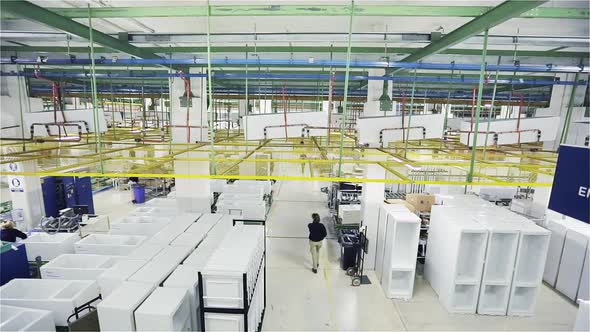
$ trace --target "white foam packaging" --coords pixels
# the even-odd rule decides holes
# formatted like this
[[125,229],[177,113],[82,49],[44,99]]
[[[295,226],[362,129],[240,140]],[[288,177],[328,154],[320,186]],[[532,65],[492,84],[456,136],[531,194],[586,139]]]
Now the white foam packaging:
[[134,314],[137,331],[191,331],[191,323],[190,302],[187,290],[183,288],[177,288],[157,287],[151,294],[137,309]]
[[57,326],[67,326],[67,318],[74,312],[74,308],[78,307],[85,303],[90,301],[99,295],[99,290],[96,281],[86,280],[25,279],[14,279],[0,287],[0,304],[51,311],[53,314],[53,318]]
[[4,305],[0,305],[0,331],[17,331],[21,332],[28,331],[55,331],[55,324],[52,313],[51,311],[27,308]]
[[124,259],[126,260],[120,260],[111,267],[98,276],[97,280],[103,299],[106,298],[136,272],[148,262],[148,260]]
[[149,237],[160,231],[163,227],[171,222],[172,218],[156,216],[128,216],[113,221],[111,224],[110,234],[121,235],[140,235]]
[[179,246],[169,246],[161,251],[157,256],[147,263],[131,276],[127,281],[142,282],[153,285],[155,287],[159,286],[186,257],[193,251],[193,247]]
[[187,290],[189,297],[190,303],[191,325],[192,331],[201,331],[200,325],[199,306],[198,277],[199,270],[195,266],[184,265],[179,265],[165,281],[163,285],[164,287],[175,288],[182,288]]
[[76,254],[88,254],[111,255],[122,256],[127,255],[146,240],[146,236],[116,235],[96,234],[92,234],[83,239],[76,242],[74,246]]
[[37,257],[41,257],[41,261],[49,261],[62,254],[74,253],[74,244],[81,239],[77,233],[59,233],[51,234],[38,232],[40,233],[33,233],[26,239],[22,241],[26,244],[27,257],[28,261],[35,261]]
[[100,328],[101,331],[136,331],[134,312],[151,293],[156,288],[150,284],[133,282],[123,282],[120,287],[115,290],[97,306],[97,310]]

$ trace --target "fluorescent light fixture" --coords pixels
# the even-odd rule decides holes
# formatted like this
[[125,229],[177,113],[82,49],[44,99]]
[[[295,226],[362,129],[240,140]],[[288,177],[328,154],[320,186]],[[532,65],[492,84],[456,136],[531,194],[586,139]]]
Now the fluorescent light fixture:
[[63,137],[59,137],[58,140],[62,141],[79,140],[80,140],[80,137],[76,136],[67,136]]
[[396,157],[392,157],[393,160],[399,163],[400,163],[404,162],[400,159]]

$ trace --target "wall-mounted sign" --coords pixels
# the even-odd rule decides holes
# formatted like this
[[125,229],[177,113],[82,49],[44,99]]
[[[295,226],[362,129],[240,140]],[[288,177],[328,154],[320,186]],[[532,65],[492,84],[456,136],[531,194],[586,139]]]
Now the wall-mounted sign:
[[552,210],[590,224],[590,148],[577,146],[561,145],[559,151],[558,159],[548,208]]
[[[9,175],[8,178],[9,188],[11,192],[24,192],[24,177],[22,176],[15,176]],[[21,172],[21,164],[19,163],[12,162],[7,165],[8,171],[11,172]]]

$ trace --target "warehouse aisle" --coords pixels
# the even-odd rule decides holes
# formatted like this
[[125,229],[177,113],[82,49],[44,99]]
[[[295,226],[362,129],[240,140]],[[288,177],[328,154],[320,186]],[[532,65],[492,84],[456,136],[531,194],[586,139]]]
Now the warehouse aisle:
[[[449,331],[459,330],[506,331],[518,330],[539,331],[572,331],[577,309],[575,305],[546,286],[541,287],[535,317],[519,317],[449,314],[439,302],[436,294],[425,280],[418,276],[415,283],[414,296],[410,301],[389,300],[385,298],[374,273],[367,273],[374,284],[357,287],[350,286],[350,280],[339,267],[339,246],[335,239],[334,230],[327,218],[329,212],[326,206],[326,195],[320,192],[320,188],[328,184],[316,182],[286,182],[276,182],[274,189],[274,202],[267,221],[267,253],[268,257],[267,308],[263,330],[268,331],[288,330],[295,331],[347,330],[352,331]],[[319,274],[314,274],[310,271],[311,265],[307,236],[307,226],[313,212],[319,213],[329,231],[329,239],[323,244]]]
[[[288,181],[275,183],[275,199],[267,223],[267,249],[268,255],[267,308],[263,330],[268,331],[287,330],[291,331],[350,330],[405,330],[401,320],[396,313],[393,303],[384,297],[379,286],[375,284],[364,286],[358,288],[350,286],[350,280],[339,267],[339,249],[331,223],[327,220],[329,213],[326,203],[326,194],[320,192],[320,188],[328,184],[317,182],[297,182]],[[311,271],[311,262],[307,237],[307,225],[310,221],[312,212],[320,213],[324,224],[328,227],[329,237],[323,245],[319,273],[314,275]]]

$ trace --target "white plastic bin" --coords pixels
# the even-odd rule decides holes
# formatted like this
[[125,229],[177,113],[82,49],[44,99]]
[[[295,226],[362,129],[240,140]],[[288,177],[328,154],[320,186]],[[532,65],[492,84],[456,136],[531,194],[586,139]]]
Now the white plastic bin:
[[62,254],[74,253],[74,244],[81,239],[77,233],[57,233],[53,234],[43,233],[33,233],[26,239],[22,241],[26,244],[27,258],[30,261],[35,261],[36,257],[40,256],[42,261],[49,261]]
[[0,305],[0,331],[41,331],[45,332],[50,331],[55,331],[55,324],[52,312],[50,311],[26,308],[4,305]]
[[171,218],[156,216],[130,216],[115,220],[111,225],[110,234],[121,235],[133,235],[152,236],[161,230],[165,225],[169,224],[172,220]]
[[161,284],[184,259],[191,253],[193,249],[192,247],[178,246],[169,246],[163,250],[155,257],[141,268],[128,279],[129,281],[149,283],[155,287],[160,286]]
[[38,309],[52,311],[56,326],[67,326],[67,318],[73,313],[75,308],[95,298],[99,295],[99,290],[96,281],[84,280],[62,280],[40,279],[14,279],[0,287],[0,303],[4,305],[9,305],[21,307]]
[[105,271],[117,262],[117,257],[115,256],[83,254],[63,254],[40,267],[41,279],[83,280],[95,280]]
[[93,234],[75,243],[75,252],[78,254],[90,254],[109,255],[122,256],[127,255],[143,242],[147,238],[143,236],[115,235]]

